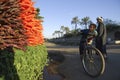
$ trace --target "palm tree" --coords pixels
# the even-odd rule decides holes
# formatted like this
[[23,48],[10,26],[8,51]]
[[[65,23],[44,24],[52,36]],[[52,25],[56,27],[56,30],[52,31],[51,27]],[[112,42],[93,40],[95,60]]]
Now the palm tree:
[[68,34],[70,31],[69,27],[64,27],[65,33],[66,34]]
[[59,36],[57,37],[60,38],[60,34],[63,32],[60,31],[54,31],[53,35]]
[[62,25],[60,29],[62,33],[61,34],[62,37],[65,31],[64,28],[66,27],[63,26]]
[[61,26],[60,30],[64,33],[62,34],[66,33],[65,34],[69,33],[70,30],[69,27]]
[[89,17],[85,16],[87,17],[82,18],[80,23],[81,25],[85,25],[86,30],[87,29],[87,25],[91,23],[92,23],[92,22]]
[[80,22],[78,18],[78,16],[77,16],[73,18],[72,19],[71,24],[74,24],[75,26],[75,31],[77,28],[77,26]]

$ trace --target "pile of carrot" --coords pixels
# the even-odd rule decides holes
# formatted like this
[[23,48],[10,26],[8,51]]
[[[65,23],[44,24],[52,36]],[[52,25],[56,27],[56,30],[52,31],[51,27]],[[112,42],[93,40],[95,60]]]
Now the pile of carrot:
[[42,25],[42,21],[37,19],[36,18],[37,11],[36,10],[34,7],[34,2],[33,4],[32,0],[0,0],[0,49],[3,49],[7,47],[12,47],[10,46],[25,50],[26,45],[27,46],[30,46],[39,45],[44,43],[44,41],[42,33],[43,30]]
[[21,10],[20,12],[19,4],[18,0],[0,0],[0,50],[3,49],[7,48],[8,47],[15,47],[20,49],[25,50],[25,48],[27,45],[27,43],[26,38],[27,38],[25,34],[24,35],[25,31],[25,30],[22,25],[22,21],[19,17]]
[[27,37],[27,41],[29,46],[37,45],[45,43],[44,42],[43,35],[42,34],[42,30],[43,30],[41,22],[42,22],[42,21],[35,18],[36,14],[36,9],[34,7],[34,3],[30,0],[20,0],[20,2],[19,2],[21,10],[20,17],[21,18],[23,23],[23,28],[27,31],[25,33]]

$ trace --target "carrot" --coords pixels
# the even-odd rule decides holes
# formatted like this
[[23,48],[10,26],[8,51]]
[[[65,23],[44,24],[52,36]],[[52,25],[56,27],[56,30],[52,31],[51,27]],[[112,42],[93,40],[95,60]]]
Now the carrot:
[[19,3],[21,10],[20,17],[23,21],[21,22],[23,22],[23,26],[26,31],[26,33],[25,33],[27,37],[28,45],[31,46],[35,45],[42,44],[44,43],[44,39],[42,33],[43,28],[42,27],[41,22],[43,21],[36,19],[35,20],[36,13],[36,9],[33,7],[34,3],[30,0],[20,0]]

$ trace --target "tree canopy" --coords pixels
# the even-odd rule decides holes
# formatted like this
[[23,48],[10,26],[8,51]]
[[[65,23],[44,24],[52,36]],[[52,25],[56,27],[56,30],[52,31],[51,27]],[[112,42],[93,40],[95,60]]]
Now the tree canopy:
[[87,16],[83,18],[82,18],[80,23],[81,25],[85,25],[86,30],[87,29],[87,25],[88,25],[93,22],[89,19],[91,18]]
[[78,16],[74,17],[73,16],[71,23],[72,24],[76,25],[75,26],[75,30],[76,30],[78,25],[80,22],[80,21],[78,17]]
[[42,20],[44,17],[40,15],[40,10],[41,9],[37,8],[36,9],[37,14],[36,12],[36,18]]

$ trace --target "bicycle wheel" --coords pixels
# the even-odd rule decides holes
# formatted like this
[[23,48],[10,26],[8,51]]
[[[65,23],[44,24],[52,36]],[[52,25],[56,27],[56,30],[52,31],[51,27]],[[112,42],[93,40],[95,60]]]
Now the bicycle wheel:
[[89,74],[87,75],[93,76],[91,77],[96,77],[102,74],[103,74],[103,73],[105,69],[105,61],[103,56],[101,52],[96,48],[92,46],[89,46],[85,48],[84,53],[82,58],[82,62],[84,70]]

